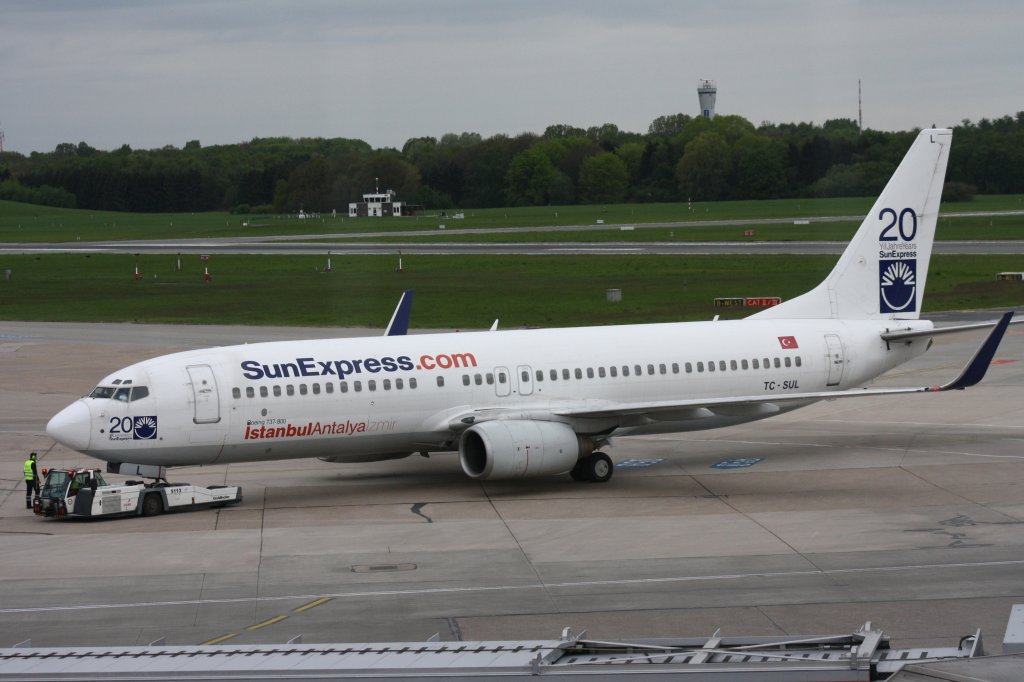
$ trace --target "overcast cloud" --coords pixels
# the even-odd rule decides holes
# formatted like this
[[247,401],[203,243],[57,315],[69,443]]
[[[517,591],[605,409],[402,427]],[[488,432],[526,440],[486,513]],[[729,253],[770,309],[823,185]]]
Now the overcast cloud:
[[759,2],[752,0],[515,1],[459,0],[170,0],[158,3],[117,0],[4,0],[0,5],[0,119],[8,151],[50,151],[59,143],[84,141],[97,148],[181,146],[193,138],[207,145],[271,136],[360,138],[377,147],[401,147],[407,138],[473,130],[483,135],[541,132],[555,122],[585,127],[607,123],[642,133],[656,116],[680,112],[698,114],[697,79],[710,77],[718,82],[717,112],[741,115],[754,123],[814,121],[857,117],[857,80],[863,80],[864,126],[892,131],[1010,115],[1023,110],[1024,10],[1018,2],[908,1]]

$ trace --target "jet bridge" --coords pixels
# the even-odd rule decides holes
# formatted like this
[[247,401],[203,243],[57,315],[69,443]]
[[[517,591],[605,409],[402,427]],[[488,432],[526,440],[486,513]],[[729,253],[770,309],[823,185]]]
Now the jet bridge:
[[599,680],[617,680],[627,676],[734,682],[866,682],[885,679],[906,665],[971,658],[983,655],[980,630],[962,638],[956,646],[894,649],[886,635],[869,622],[850,635],[803,637],[724,637],[717,634],[707,638],[612,641],[588,639],[584,633],[576,635],[567,628],[557,640],[454,642],[429,641],[420,643],[300,644],[300,636],[283,645],[166,646],[161,639],[148,646],[107,647],[31,648],[30,642],[0,650],[0,679],[194,679],[215,676],[219,679],[346,679],[370,676],[385,680],[447,678],[482,680],[494,677],[519,678],[578,679],[580,675]]

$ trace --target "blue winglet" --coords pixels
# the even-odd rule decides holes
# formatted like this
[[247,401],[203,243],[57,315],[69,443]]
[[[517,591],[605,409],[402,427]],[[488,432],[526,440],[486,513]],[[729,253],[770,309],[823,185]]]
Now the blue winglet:
[[988,368],[991,363],[1014,313],[1011,311],[1004,314],[959,377],[947,384],[932,390],[939,390],[943,391],[964,389],[973,386],[981,381],[984,377]]
[[391,336],[406,335],[408,331],[413,296],[414,290],[410,289],[403,292],[401,297],[385,332],[385,336]]

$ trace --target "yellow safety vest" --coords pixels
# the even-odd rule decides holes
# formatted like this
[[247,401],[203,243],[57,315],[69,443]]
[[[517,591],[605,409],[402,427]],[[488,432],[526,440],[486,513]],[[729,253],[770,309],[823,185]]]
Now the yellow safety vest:
[[24,462],[24,472],[25,480],[34,480],[34,460],[29,459]]

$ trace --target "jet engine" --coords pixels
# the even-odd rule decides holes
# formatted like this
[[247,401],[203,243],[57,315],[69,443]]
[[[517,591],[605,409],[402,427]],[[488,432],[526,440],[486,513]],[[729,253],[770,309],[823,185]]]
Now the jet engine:
[[582,450],[580,439],[570,426],[562,423],[525,420],[491,420],[474,425],[463,433],[459,442],[460,462],[465,473],[473,479],[497,479],[531,477],[567,473],[576,465]]

